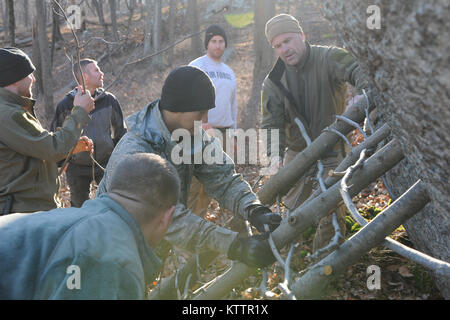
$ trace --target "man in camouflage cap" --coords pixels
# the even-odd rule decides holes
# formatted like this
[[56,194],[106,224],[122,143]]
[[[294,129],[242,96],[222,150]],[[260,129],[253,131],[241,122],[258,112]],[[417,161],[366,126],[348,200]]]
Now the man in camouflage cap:
[[[274,17],[267,22],[265,29],[266,37],[278,56],[278,60],[263,82],[262,97],[262,128],[279,130],[280,142],[279,159],[271,159],[276,163],[283,164],[283,156],[285,164],[293,160],[297,154],[306,147],[306,143],[301,134],[295,121],[296,117],[303,123],[311,140],[315,139],[321,134],[322,130],[334,122],[335,115],[343,113],[345,108],[346,82],[352,84],[360,92],[368,87],[366,80],[355,59],[345,50],[341,48],[313,45],[309,44],[297,19],[287,14],[281,14]],[[317,187],[317,183],[313,183],[312,178],[316,175],[315,164],[289,192],[283,202],[290,208],[295,208],[308,198],[313,189]],[[331,217],[321,219],[314,241],[314,251],[326,245],[334,234]],[[326,172],[336,167],[342,159],[343,153],[342,145],[338,144],[333,150],[329,150],[328,154],[322,159]],[[341,229],[345,234],[345,212],[341,207],[338,211],[338,219]],[[271,140],[266,150],[271,150]]]

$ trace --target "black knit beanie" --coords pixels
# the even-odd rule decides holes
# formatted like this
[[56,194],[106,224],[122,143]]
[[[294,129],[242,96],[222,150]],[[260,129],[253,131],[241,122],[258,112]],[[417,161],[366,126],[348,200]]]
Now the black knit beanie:
[[28,56],[21,50],[17,48],[0,48],[0,87],[5,87],[25,78],[30,74],[35,71],[35,67]]
[[166,110],[173,112],[186,112],[208,110],[215,107],[215,89],[212,82],[207,74],[203,71],[196,67],[190,66],[180,66],[171,72],[166,79],[162,89],[161,98],[159,104],[160,108]]
[[224,29],[218,25],[212,25],[208,27],[205,33],[205,49],[207,48],[208,44],[212,37],[218,35],[222,36],[225,42],[225,47],[227,47],[227,39],[226,34]]

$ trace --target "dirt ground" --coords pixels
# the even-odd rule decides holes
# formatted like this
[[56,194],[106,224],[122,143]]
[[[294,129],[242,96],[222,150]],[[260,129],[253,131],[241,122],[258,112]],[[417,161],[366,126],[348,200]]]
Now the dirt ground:
[[[323,294],[325,299],[347,300],[358,299],[442,299],[428,271],[383,247],[376,247],[360,258],[359,262],[349,268],[334,281],[329,291]],[[161,69],[153,66],[150,60],[136,64],[125,69],[116,84],[109,89],[120,101],[125,117],[139,110],[154,99],[158,98],[165,78],[174,67],[189,63],[194,57],[190,55],[190,43],[188,39],[175,47],[175,59],[172,65],[166,65]],[[253,67],[253,25],[240,29],[227,26],[230,56],[226,63],[234,70],[238,84],[238,104],[240,112],[246,107],[251,94]],[[113,82],[123,66],[133,56],[135,44],[142,41],[143,22],[138,13],[134,16],[133,31],[128,39],[111,58],[104,58],[100,65],[105,74],[105,86]],[[377,181],[353,199],[359,208],[369,219],[389,205],[390,199],[381,181]],[[304,28],[310,43],[329,45],[336,44],[336,37],[328,22],[324,20],[317,8],[312,8],[308,20],[304,21]],[[70,66],[60,44],[55,56],[54,66],[55,92],[55,104],[71,88],[67,86],[73,80],[70,70]],[[263,299],[259,289],[262,276],[260,272],[234,289],[227,298],[234,299]],[[310,228],[303,236],[302,241],[296,244],[292,267],[298,273],[308,265],[306,258],[311,252],[314,229]],[[216,201],[212,201],[206,218],[222,226],[228,224],[231,218],[231,213],[221,209]],[[283,279],[283,270],[276,264],[268,270],[269,277],[267,288],[273,292],[273,299],[278,299],[280,292],[276,285]],[[202,283],[212,279],[229,267],[230,260],[220,256],[202,276]],[[381,289],[372,291],[367,289],[367,268],[371,265],[378,265],[381,270]],[[256,183],[259,175],[259,167],[252,165],[238,165],[237,169],[252,186]],[[107,45],[97,42],[84,49],[83,56],[98,59],[107,51]],[[164,276],[172,275],[179,264],[189,256],[182,252],[178,262],[173,255],[167,260]],[[79,37],[82,42],[94,36],[102,36],[102,28],[90,26],[89,31]],[[404,229],[400,227],[394,232],[393,237],[406,244],[411,245]],[[60,195],[66,206],[70,206],[70,195],[63,176],[63,184]],[[354,222],[348,220],[346,238],[359,230]],[[64,28],[63,33],[65,39],[73,45],[73,40],[68,30]],[[223,17],[205,23],[211,22],[227,25]],[[255,192],[265,182],[266,176],[255,185]],[[39,117],[42,106],[40,101],[36,106]],[[31,54],[31,46],[23,49]],[[242,228],[237,225],[232,227],[243,232]],[[124,34],[126,26],[122,25],[120,30]],[[244,120],[239,112],[239,124]],[[116,50],[116,46],[110,46],[111,50]],[[354,139],[358,139],[358,134],[354,133]],[[181,37],[183,30],[177,30]],[[118,22],[124,22],[125,16]],[[285,258],[286,252],[282,252]]]

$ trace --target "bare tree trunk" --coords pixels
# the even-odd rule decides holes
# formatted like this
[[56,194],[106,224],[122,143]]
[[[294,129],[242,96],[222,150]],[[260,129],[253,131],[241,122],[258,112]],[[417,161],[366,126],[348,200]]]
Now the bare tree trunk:
[[9,33],[8,28],[8,12],[7,5],[8,7],[7,1],[9,0],[5,0],[5,7],[3,6],[3,2],[4,1],[0,0],[0,9],[2,16],[2,24],[4,35],[4,40],[6,43],[8,36]]
[[[200,31],[200,24],[198,11],[197,0],[188,0],[187,17],[189,24],[190,32],[193,33]],[[193,57],[197,57],[201,55],[203,51],[203,47],[200,35],[196,35],[191,38],[191,53]]]
[[47,33],[45,15],[44,10],[45,2],[41,1],[36,1],[37,32],[37,36],[39,40],[39,45],[41,60],[42,79],[44,98],[44,109],[45,125],[49,124],[53,116],[54,111],[53,100],[53,87],[54,89],[51,67],[49,43]]
[[160,48],[160,36],[161,16],[161,10],[162,0],[155,0],[154,20],[153,31],[153,43],[154,51],[158,51]]
[[23,15],[24,25],[27,30],[29,29],[30,25],[29,7],[29,1],[27,0],[23,0]]
[[131,30],[131,26],[134,13],[134,11],[136,8],[136,0],[130,0],[129,4],[127,0],[126,0],[126,4],[129,11],[129,13],[127,25],[127,38]]
[[146,0],[145,3],[145,9],[146,13],[145,22],[144,45],[143,57],[149,55],[151,48],[152,25],[152,2],[154,2],[150,0]]
[[[421,213],[413,217],[404,225],[410,239],[416,248],[441,260],[450,261],[450,226],[449,222],[450,202],[448,179],[450,175],[450,137],[447,130],[450,125],[449,97],[450,87],[448,79],[450,68],[448,61],[449,43],[447,39],[450,22],[448,18],[449,4],[446,0],[433,1],[433,6],[429,7],[428,3],[418,0],[404,1],[371,1],[339,0],[337,1],[322,1],[324,12],[348,50],[352,52],[367,75],[380,90],[380,95],[383,101],[383,118],[393,129],[393,133],[401,143],[407,159],[387,174],[387,182],[396,196],[401,194],[406,186],[419,179],[425,182],[432,201]],[[450,299],[450,280],[436,275],[436,283],[445,299]],[[368,15],[365,11],[372,5],[378,6],[380,21],[378,27],[376,22],[377,10]],[[399,61],[409,61],[408,65],[400,65]],[[424,25],[433,25],[433,28],[423,28]],[[360,29],[357,25],[365,25]],[[425,42],[426,46],[418,45]]]
[[103,9],[103,2],[101,1],[96,0],[92,0],[92,2],[97,12],[97,14],[99,19],[99,23],[103,26],[104,30],[104,36],[106,37],[108,34],[108,30],[107,25],[105,21]]
[[145,11],[144,0],[139,0],[139,6],[141,15],[140,16],[139,20],[140,20],[144,17],[145,13]]
[[[156,52],[160,50],[160,46],[161,26],[161,14],[162,0],[155,0],[154,16],[153,35],[153,48],[154,52]],[[152,64],[158,68],[162,68],[162,55],[158,55],[153,58]]]
[[266,40],[265,33],[265,24],[275,13],[275,5],[273,0],[259,0],[255,2],[255,18],[254,41],[255,62],[253,72],[253,76],[252,95],[247,106],[244,111],[244,116],[240,119],[245,119],[243,124],[240,124],[246,128],[254,128],[259,121],[258,117],[253,116],[259,114],[260,93],[263,80],[270,70],[274,61],[274,55],[273,50]]
[[8,16],[8,20],[9,42],[10,46],[15,47],[15,21],[14,4],[13,0],[7,0]]
[[32,36],[32,56],[33,62],[36,68],[34,75],[36,79],[36,84],[35,88],[36,92],[37,95],[42,94],[44,93],[42,78],[41,56],[40,51],[38,35],[37,26],[37,17],[34,17],[33,21]]
[[[176,14],[176,9],[178,4],[178,0],[170,0],[169,6],[168,29],[168,35],[169,43],[173,43],[174,41],[175,28]],[[174,53],[174,48],[171,48],[168,53],[168,62],[170,66],[173,63]]]
[[113,36],[115,41],[118,41],[119,39],[118,29],[117,22],[117,1],[115,0],[109,0],[110,9],[111,15],[111,21],[113,32]]
[[52,10],[53,21],[52,26],[52,33],[51,52],[51,66],[53,66],[54,56],[55,49],[57,40],[58,41],[63,40],[63,38],[60,29],[59,16]]

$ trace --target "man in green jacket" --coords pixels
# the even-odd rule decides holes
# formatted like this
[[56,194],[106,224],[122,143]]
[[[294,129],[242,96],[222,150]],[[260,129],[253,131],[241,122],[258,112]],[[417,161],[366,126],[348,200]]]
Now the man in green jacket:
[[33,74],[35,68],[28,56],[18,48],[0,48],[0,55],[0,149],[0,215],[16,212],[26,213],[55,208],[59,206],[59,201],[57,195],[59,184],[57,172],[57,161],[64,159],[75,145],[74,153],[85,151],[92,151],[92,141],[86,137],[80,137],[82,129],[91,120],[88,114],[93,108],[94,102],[89,93],[79,94],[75,97],[74,107],[59,131],[55,132],[49,132],[43,128],[34,113],[34,107],[35,101],[32,96],[32,86],[35,81]]
[[[355,59],[345,50],[341,48],[311,45],[305,40],[305,36],[299,23],[295,18],[287,14],[281,14],[274,17],[267,22],[265,31],[267,39],[278,56],[278,60],[271,71],[263,82],[262,97],[262,129],[279,129],[279,159],[274,154],[272,161],[281,165],[283,157],[285,164],[293,160],[297,154],[307,147],[295,119],[297,118],[302,122],[311,140],[315,139],[321,134],[322,130],[333,123],[336,114],[342,114],[345,108],[346,88],[346,82],[352,84],[361,93],[363,88],[369,88],[366,80]],[[312,191],[317,185],[311,178],[317,175],[314,165],[291,190],[285,197],[284,202],[289,208],[295,208],[308,198]],[[330,217],[325,217],[319,224],[314,241],[314,250],[321,248],[328,243],[334,232]],[[342,147],[339,143],[333,150],[329,150],[328,154],[322,159],[326,173],[337,166],[341,160],[344,152]],[[341,227],[341,231],[345,232],[345,212],[342,208],[338,210],[338,220]],[[269,138],[267,150],[271,150],[271,142]]]
[[96,199],[86,201],[81,208],[62,208],[31,214],[18,213],[0,217],[0,295],[0,299],[144,299],[146,288],[157,276],[161,267],[161,262],[152,249],[160,242],[170,223],[180,192],[180,182],[176,171],[169,162],[156,155],[147,153],[140,153],[122,158],[111,177],[109,191]]

